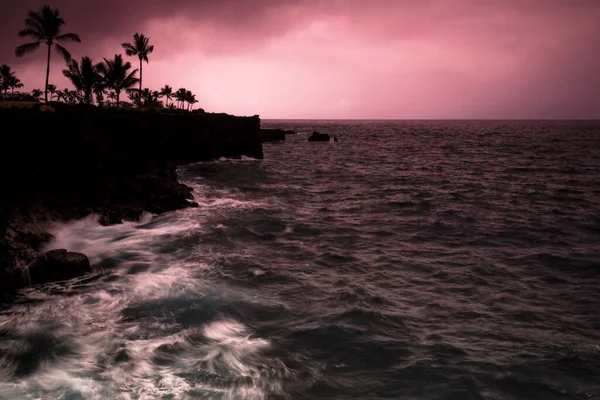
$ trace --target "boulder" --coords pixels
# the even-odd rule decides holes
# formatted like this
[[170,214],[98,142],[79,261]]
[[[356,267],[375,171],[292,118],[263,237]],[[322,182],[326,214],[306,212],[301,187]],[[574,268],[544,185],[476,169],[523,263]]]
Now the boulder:
[[284,131],[280,129],[261,129],[260,132],[260,139],[262,143],[268,142],[281,141],[285,141],[285,131]]
[[83,253],[69,252],[65,249],[56,249],[44,253],[31,262],[27,267],[25,273],[30,275],[25,277],[27,283],[34,285],[53,282],[66,280],[81,276],[93,271],[89,259]]
[[297,134],[297,132],[292,130],[285,130],[283,131],[285,135],[293,135]]
[[330,136],[327,134],[322,134],[318,132],[314,131],[313,133],[308,139],[309,142],[314,141],[322,141],[326,142],[330,141]]

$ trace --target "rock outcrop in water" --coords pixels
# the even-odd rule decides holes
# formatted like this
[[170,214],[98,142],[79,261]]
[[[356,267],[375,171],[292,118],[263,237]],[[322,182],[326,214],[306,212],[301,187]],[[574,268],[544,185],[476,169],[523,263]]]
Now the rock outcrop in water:
[[243,156],[263,158],[259,117],[237,117],[224,114],[187,113],[145,113],[136,111],[104,110],[92,107],[64,106],[57,105],[55,113],[44,113],[31,109],[0,109],[0,117],[4,134],[0,140],[0,290],[14,288],[17,284],[13,277],[21,274],[21,270],[37,257],[40,244],[49,239],[46,229],[46,223],[82,218],[91,213],[100,214],[102,224],[120,223],[123,219],[137,220],[144,211],[158,213],[194,206],[190,188],[178,182],[175,165],[217,159],[221,157],[236,158]]
[[314,141],[324,141],[326,142],[330,141],[330,137],[328,134],[324,134],[314,131],[310,137],[308,139],[309,142]]
[[286,139],[286,134],[284,130],[280,129],[261,129],[260,134],[261,141],[262,143],[278,141],[285,141]]
[[27,267],[27,284],[39,284],[70,279],[92,272],[92,268],[89,259],[83,253],[69,252],[65,249],[56,249],[44,253],[31,262]]

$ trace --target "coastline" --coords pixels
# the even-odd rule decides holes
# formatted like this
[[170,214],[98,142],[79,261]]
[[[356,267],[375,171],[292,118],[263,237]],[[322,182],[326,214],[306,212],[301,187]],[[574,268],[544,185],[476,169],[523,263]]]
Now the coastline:
[[178,181],[176,170],[178,165],[217,159],[221,157],[238,158],[245,156],[259,159],[263,158],[259,116],[239,117],[226,114],[163,112],[140,112],[136,110],[104,110],[93,107],[58,105],[55,113],[43,113],[36,109],[0,109],[0,117],[7,133],[0,151],[0,179],[4,187],[0,195],[0,295],[27,285],[30,280],[26,278],[28,266],[40,257],[39,247],[52,238],[47,231],[49,224],[82,218],[91,214],[98,214],[103,225],[119,224],[124,220],[138,220],[144,211],[157,214],[198,205],[192,202],[191,188]]

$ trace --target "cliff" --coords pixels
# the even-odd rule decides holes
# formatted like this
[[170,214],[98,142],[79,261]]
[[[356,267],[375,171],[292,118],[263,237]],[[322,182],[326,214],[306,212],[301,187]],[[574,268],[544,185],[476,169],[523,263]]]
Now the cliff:
[[190,188],[178,182],[175,169],[177,164],[205,161],[222,157],[234,158],[244,156],[263,158],[260,136],[260,121],[258,117],[237,117],[224,114],[189,113],[148,113],[72,106],[46,113],[31,109],[0,109],[0,118],[3,134],[0,139],[0,292],[16,286],[15,279],[22,276],[23,268],[39,256],[37,249],[49,237],[44,228],[45,222],[81,218],[92,213],[99,213],[103,224],[119,223],[123,218],[136,219],[145,211],[157,213],[193,206]]

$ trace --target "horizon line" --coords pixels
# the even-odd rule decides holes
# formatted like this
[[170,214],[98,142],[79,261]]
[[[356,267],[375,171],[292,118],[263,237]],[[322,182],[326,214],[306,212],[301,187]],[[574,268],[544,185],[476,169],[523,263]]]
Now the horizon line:
[[262,121],[270,120],[271,121],[600,121],[600,117],[586,118],[263,118],[259,116]]

